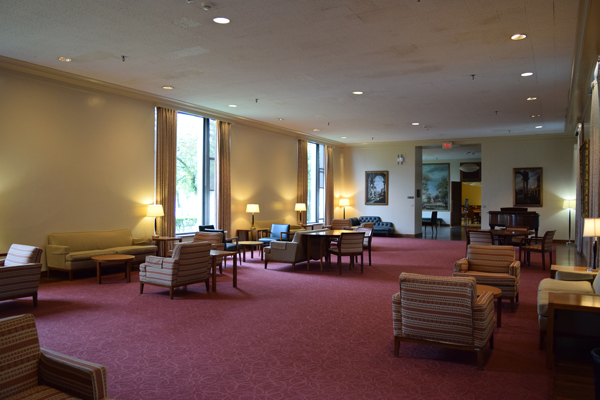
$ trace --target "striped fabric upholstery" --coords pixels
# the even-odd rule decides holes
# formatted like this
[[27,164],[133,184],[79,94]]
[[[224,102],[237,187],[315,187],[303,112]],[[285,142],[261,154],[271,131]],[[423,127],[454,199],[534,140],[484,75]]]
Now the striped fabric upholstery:
[[502,297],[512,299],[518,294],[520,281],[520,261],[515,261],[514,250],[514,246],[494,246],[468,245],[467,257],[456,262],[453,275],[455,277],[474,277],[478,284],[493,286],[502,290]]
[[352,226],[352,223],[350,219],[333,219],[330,226],[329,226],[331,230],[340,230],[344,228],[348,228]]
[[35,263],[40,263],[43,250],[39,248],[31,246],[16,244],[12,244],[10,248],[4,261],[4,266],[18,266],[26,264]]
[[40,280],[42,265],[41,263],[17,266],[5,267],[0,267],[0,300],[14,299],[31,296],[35,296],[37,300],[37,294]]
[[476,245],[493,245],[493,237],[491,231],[470,231],[467,233],[469,236],[469,241],[468,239],[469,244]]
[[340,237],[339,244],[339,254],[346,255],[344,254],[362,253],[365,233],[363,232],[359,232],[355,233],[342,233]]
[[[474,278],[460,278],[429,276],[416,274],[402,273],[400,277],[400,291],[394,307],[395,335],[416,339],[433,341],[459,345],[474,345],[474,335],[473,306],[476,301],[476,284]],[[398,308],[400,313],[398,317]]]
[[14,400],[28,399],[53,400],[72,399],[76,398],[97,400],[106,399],[106,368],[102,366],[40,348],[35,321],[33,315],[23,315],[0,319],[0,398]]
[[496,319],[495,320],[493,301],[493,294],[490,292],[484,292],[477,300],[473,307],[474,344],[477,347],[483,347],[487,342],[493,333]]
[[[200,242],[202,241],[211,243],[211,250],[225,250],[225,244],[223,241],[223,234],[220,232],[208,232],[202,231],[200,232],[196,232],[193,239],[193,242]],[[219,255],[216,259],[216,265],[221,265],[224,257]]]

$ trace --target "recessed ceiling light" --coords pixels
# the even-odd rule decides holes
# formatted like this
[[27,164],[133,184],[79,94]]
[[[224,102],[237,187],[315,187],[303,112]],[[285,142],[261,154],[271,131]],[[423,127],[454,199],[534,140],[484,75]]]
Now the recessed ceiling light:
[[537,97],[528,97],[527,100],[530,101],[537,100]]
[[534,128],[538,129],[543,128],[543,126],[537,126]]
[[531,115],[532,118],[540,117],[540,115],[538,114],[536,115]]
[[317,132],[321,130],[317,128],[316,128],[312,130],[315,132]]
[[226,24],[230,23],[230,20],[227,18],[221,17],[217,17],[213,19],[214,22],[220,24]]
[[533,72],[525,72],[520,75],[523,77],[528,77],[533,75]]
[[282,118],[276,118],[276,120],[281,121],[285,119]]
[[58,60],[64,62],[71,62],[72,60],[71,58],[65,57],[59,57]]
[[346,139],[348,137],[341,137],[342,139]]
[[175,88],[171,86],[163,86],[162,88],[167,90],[171,90]]
[[363,92],[361,91],[353,91],[352,94],[359,95],[363,94]]
[[417,126],[420,124],[417,122],[413,122],[412,124],[413,126]]
[[229,107],[235,108],[238,106],[236,105],[229,105]]
[[511,40],[522,40],[526,38],[528,36],[525,34],[515,34],[511,36]]

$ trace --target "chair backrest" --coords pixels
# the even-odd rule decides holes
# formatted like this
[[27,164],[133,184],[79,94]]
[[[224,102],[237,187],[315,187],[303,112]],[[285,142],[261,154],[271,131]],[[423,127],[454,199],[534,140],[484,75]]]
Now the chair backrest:
[[555,230],[553,231],[548,231],[544,234],[542,246],[544,249],[548,249],[552,247],[553,243],[553,238],[556,232]]
[[7,398],[24,391],[38,386],[38,368],[40,348],[34,316],[29,314],[0,319],[0,348],[4,350],[0,354],[0,365],[6,367],[0,375],[0,398]]
[[200,242],[204,241],[208,242],[212,244],[218,244],[223,243],[223,233],[219,232],[211,232],[203,231],[201,232],[196,232],[193,239],[193,242]]
[[4,261],[4,266],[15,266],[33,263],[40,263],[41,258],[43,250],[37,247],[17,244],[12,244],[10,248]]
[[210,257],[211,244],[208,242],[205,241],[201,242],[194,242],[178,243],[174,246],[172,258],[177,264],[177,278],[178,280],[189,278],[192,274],[195,276],[199,274],[208,274],[212,265],[211,255]]
[[[272,224],[271,228],[270,232],[271,230],[270,238],[278,240],[289,240],[290,238],[289,231],[290,233],[290,224]],[[281,235],[283,233],[288,233],[287,234]]]
[[347,233],[341,233],[340,239],[338,243],[338,247],[342,253],[349,253],[356,252],[361,253],[363,250],[363,244],[364,240],[365,232],[349,232]]
[[482,231],[477,230],[473,231],[468,231],[468,244],[473,245],[493,245],[493,235],[491,231]]
[[464,345],[471,345],[474,341],[473,308],[477,295],[476,282],[474,277],[449,277],[431,276],[408,273],[402,273],[399,278],[402,313],[401,323],[403,336],[418,339]]
[[431,214],[431,222],[432,224],[436,224],[437,222],[437,216],[438,212],[437,211],[433,211]]
[[363,244],[366,245],[370,245],[370,244],[372,240],[372,233],[373,229],[372,228],[360,227],[355,230],[357,232],[364,232],[364,237]]
[[345,227],[350,227],[352,222],[348,219],[333,219],[331,223],[331,229],[334,230],[340,230],[344,228]]
[[208,229],[210,229],[215,230],[214,225],[200,225],[199,227],[199,231],[204,231]]
[[374,223],[372,222],[365,222],[359,225],[361,226],[359,227],[363,228],[367,228],[372,229],[374,227]]
[[467,249],[468,269],[474,271],[496,273],[507,273],[509,267],[515,260],[515,250],[513,246],[478,245],[470,244]]

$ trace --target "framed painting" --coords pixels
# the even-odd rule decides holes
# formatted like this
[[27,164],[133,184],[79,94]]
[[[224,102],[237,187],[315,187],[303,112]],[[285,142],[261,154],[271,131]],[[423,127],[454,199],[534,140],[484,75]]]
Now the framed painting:
[[438,164],[422,164],[422,209],[429,211],[449,211],[449,174],[450,168],[448,163],[442,163]]
[[388,171],[365,171],[365,205],[388,205]]
[[513,168],[513,205],[523,207],[542,207],[543,203],[542,169],[543,168]]

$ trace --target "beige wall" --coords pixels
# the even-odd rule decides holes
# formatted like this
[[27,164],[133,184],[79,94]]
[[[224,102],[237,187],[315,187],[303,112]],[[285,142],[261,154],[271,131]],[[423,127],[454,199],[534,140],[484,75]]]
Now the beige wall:
[[13,242],[44,247],[50,232],[131,228],[135,236],[147,236],[152,233],[153,222],[145,216],[146,204],[153,202],[154,182],[154,108],[150,103],[45,80],[0,69],[0,107],[2,114],[0,125],[0,251],[6,251]]

